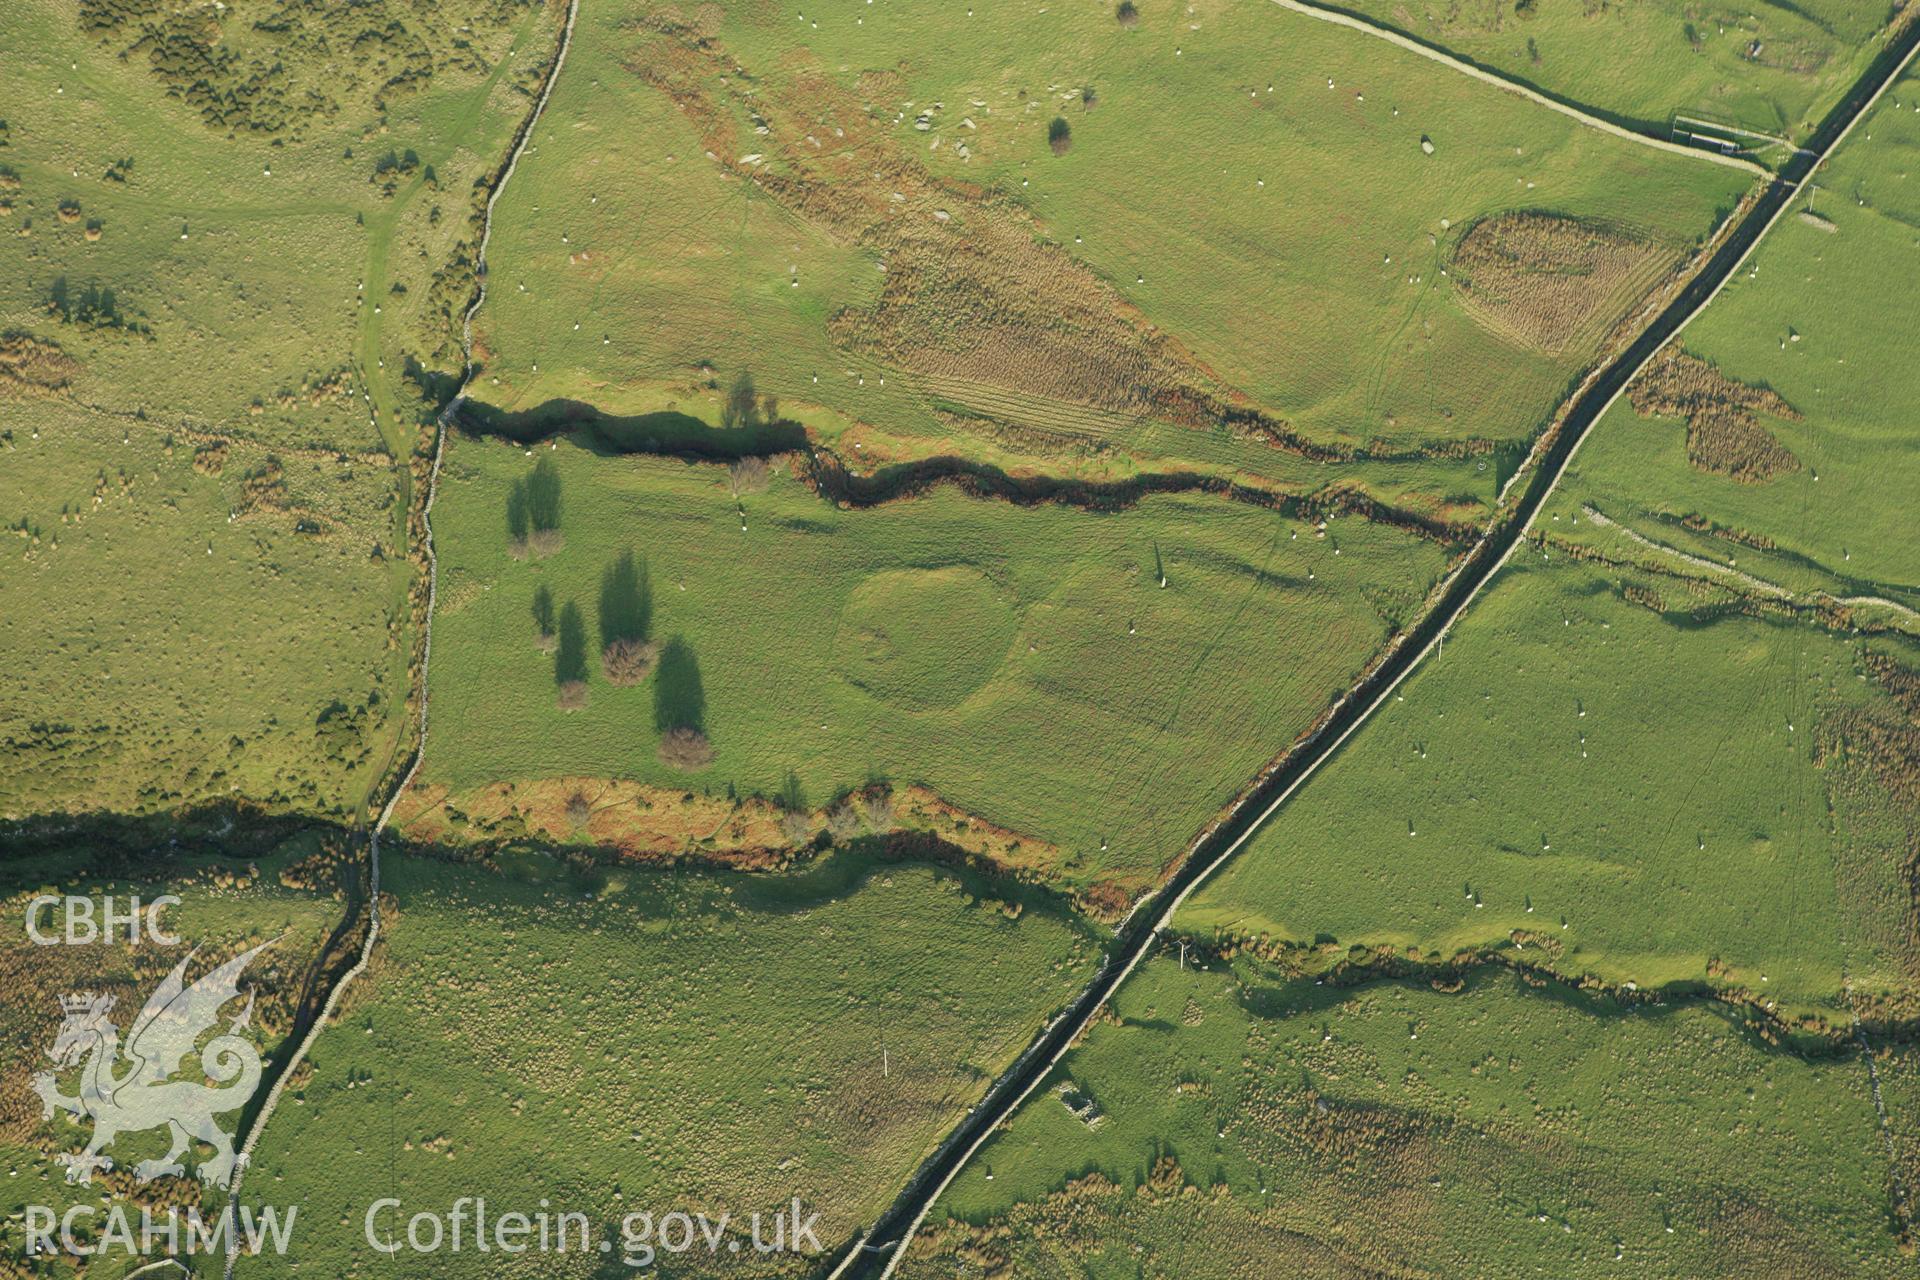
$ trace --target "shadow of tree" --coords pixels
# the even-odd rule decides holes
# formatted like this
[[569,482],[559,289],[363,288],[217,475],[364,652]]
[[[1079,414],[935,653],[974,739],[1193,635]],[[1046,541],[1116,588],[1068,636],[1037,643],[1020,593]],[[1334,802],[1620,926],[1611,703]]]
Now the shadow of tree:
[[544,584],[537,586],[532,599],[531,611],[538,637],[545,637],[552,635],[554,631],[555,612],[551,590]]
[[532,528],[536,533],[558,530],[561,519],[561,482],[557,467],[551,458],[543,457],[536,464],[531,475],[526,481],[524,493],[527,512]]
[[555,679],[557,684],[564,685],[585,681],[587,677],[587,658],[585,628],[581,612],[576,602],[568,601],[561,609],[558,624],[558,641],[555,654]]
[[530,521],[528,505],[527,487],[524,479],[515,479],[510,487],[506,505],[506,521],[510,544],[515,550],[516,555],[521,554],[530,534]]
[[689,729],[704,733],[705,698],[700,670],[694,652],[682,637],[677,636],[667,642],[660,655],[655,680],[655,729],[663,734],[678,729]]
[[645,642],[651,634],[652,595],[647,561],[637,559],[631,549],[623,552],[603,574],[599,602],[599,626],[603,649],[620,641]]

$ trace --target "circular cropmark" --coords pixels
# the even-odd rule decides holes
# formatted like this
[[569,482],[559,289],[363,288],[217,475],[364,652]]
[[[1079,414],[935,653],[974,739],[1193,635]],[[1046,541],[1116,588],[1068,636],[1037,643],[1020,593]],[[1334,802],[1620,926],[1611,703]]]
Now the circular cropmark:
[[898,707],[915,711],[958,705],[992,677],[1003,661],[1017,629],[1017,618],[1001,591],[976,570],[959,566],[928,570],[891,570],[870,575],[849,593],[834,642],[837,669],[849,682]]

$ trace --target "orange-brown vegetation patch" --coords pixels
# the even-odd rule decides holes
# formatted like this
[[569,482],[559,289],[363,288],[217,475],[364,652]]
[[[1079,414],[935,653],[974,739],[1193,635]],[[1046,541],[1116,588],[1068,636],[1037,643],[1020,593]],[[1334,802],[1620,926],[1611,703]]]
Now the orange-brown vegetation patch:
[[1799,412],[1772,390],[1734,381],[1709,363],[1670,346],[1643,370],[1630,387],[1630,397],[1638,414],[1683,417],[1688,423],[1687,449],[1689,460],[1699,470],[1727,476],[1742,483],[1760,483],[1799,469],[1800,460],[1757,420],[1759,413],[1789,421],[1801,418]]
[[1489,217],[1475,224],[1459,239],[1450,268],[1471,313],[1485,325],[1524,345],[1554,354],[1625,311],[1631,300],[1651,288],[1657,274],[1679,256],[1648,238],[1618,226],[1541,212],[1518,212]]
[[[823,828],[824,818],[806,814],[803,822],[788,823],[781,807],[763,798],[732,799],[695,790],[668,789],[632,781],[572,777],[494,783],[456,795],[444,786],[416,786],[402,798],[393,818],[408,838],[434,843],[475,844],[522,839],[568,842],[576,838],[650,862],[693,858],[742,866],[777,866],[785,863]],[[571,811],[584,798],[585,817]]]
[[1920,672],[1904,667],[1881,654],[1868,654],[1866,661],[1870,673],[1876,682],[1912,720],[1920,724]]
[[56,344],[24,333],[0,334],[0,399],[52,396],[66,389],[80,366]]
[[229,446],[224,442],[210,442],[198,446],[194,452],[191,464],[194,470],[202,475],[219,476],[224,469],[229,453]]
[[780,868],[813,851],[822,841],[871,836],[897,837],[910,851],[914,837],[931,838],[987,868],[1033,880],[1052,878],[1060,863],[1060,849],[968,815],[924,787],[911,786],[892,791],[875,788],[810,812],[789,812],[771,800],[659,787],[634,781],[567,777],[494,783],[457,794],[440,785],[416,785],[401,798],[392,820],[407,839],[430,844],[481,845],[528,839],[568,844],[579,840],[647,862],[700,861],[751,869]]
[[989,822],[956,807],[925,787],[911,786],[893,794],[894,823],[905,830],[925,832],[995,868],[1033,878],[1050,878],[1058,869],[1062,855],[1058,847]]
[[249,512],[259,509],[286,510],[289,505],[283,467],[278,459],[270,456],[263,464],[249,473],[241,485],[241,512]]
[[[350,370],[340,369],[327,374],[307,377],[297,389],[283,388],[272,397],[273,404],[283,410],[297,410],[304,407],[317,407],[351,398],[354,389]],[[265,403],[258,401],[254,412],[264,411]]]
[[1116,921],[1124,917],[1138,897],[1153,886],[1153,881],[1146,877],[1111,878],[1095,881],[1078,893],[1079,904],[1094,917],[1106,921]]
[[[1864,764],[1900,809],[1920,820],[1920,710],[1915,710],[1915,700],[1920,698],[1920,675],[1879,657],[1868,661],[1876,682],[1890,694],[1898,710],[1851,709],[1828,716],[1822,736],[1823,763],[1837,756]],[[1920,859],[1920,847],[1915,848],[1916,859]]]
[[1283,426],[1245,408],[1243,395],[1221,386],[1206,367],[1067,251],[1047,241],[1043,229],[1020,203],[978,186],[939,179],[892,138],[892,103],[902,90],[895,76],[877,72],[863,76],[856,89],[845,88],[800,52],[783,61],[776,82],[740,64],[713,36],[713,23],[668,8],[635,22],[640,40],[624,65],[673,101],[698,133],[709,160],[841,243],[874,253],[884,273],[880,296],[871,306],[846,309],[828,322],[831,335],[847,348],[932,377],[959,379],[1056,402],[1205,428],[1230,420],[1247,433],[1290,445]]

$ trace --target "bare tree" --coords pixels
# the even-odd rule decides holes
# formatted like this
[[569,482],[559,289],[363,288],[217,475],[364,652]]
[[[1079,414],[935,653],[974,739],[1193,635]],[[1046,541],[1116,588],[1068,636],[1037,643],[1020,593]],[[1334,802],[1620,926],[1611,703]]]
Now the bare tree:
[[844,844],[859,832],[861,825],[860,817],[850,798],[842,798],[829,808],[826,815],[827,828],[836,844]]
[[653,670],[657,656],[657,647],[650,642],[626,638],[612,641],[603,651],[603,670],[609,682],[617,686],[630,686],[642,682]]
[[763,492],[769,483],[770,469],[767,459],[761,456],[750,456],[737,459],[730,468],[730,477],[733,491],[736,495]]
[[586,832],[592,813],[591,804],[583,792],[575,791],[566,804],[565,812],[568,822],[575,833]]
[[696,729],[681,727],[669,731],[662,738],[658,752],[661,762],[671,768],[689,772],[704,768],[712,762],[713,750],[706,736]]
[[797,811],[787,811],[782,813],[780,821],[782,831],[789,843],[795,846],[803,845],[811,840],[813,833],[812,822],[807,814]]
[[895,823],[894,803],[890,789],[876,788],[862,796],[862,807],[867,825],[876,834],[886,834],[894,829]]
[[578,605],[569,600],[560,611],[555,656],[555,676],[559,707],[570,710],[585,707],[587,699],[587,662],[584,624]]

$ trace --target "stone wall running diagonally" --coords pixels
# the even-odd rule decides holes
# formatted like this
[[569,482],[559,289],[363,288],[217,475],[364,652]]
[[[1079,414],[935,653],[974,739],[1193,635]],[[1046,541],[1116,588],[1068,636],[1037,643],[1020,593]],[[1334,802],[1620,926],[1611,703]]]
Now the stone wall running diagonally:
[[1075,1001],[1036,1036],[1012,1067],[990,1086],[986,1096],[926,1160],[881,1218],[847,1246],[828,1280],[890,1279],[934,1203],[999,1125],[1014,1114],[1162,935],[1189,894],[1235,855],[1442,642],[1445,635],[1521,545],[1584,441],[1637,375],[1709,305],[1796,201],[1817,169],[1843,142],[1920,53],[1920,22],[1908,24],[1826,117],[1809,148],[1746,209],[1738,226],[1702,269],[1628,348],[1578,391],[1566,416],[1502,492],[1506,510],[1446,578],[1427,614],[1395,640],[1384,657],[1342,696],[1237,814],[1185,858],[1157,895],[1144,901],[1123,927],[1102,968]]

